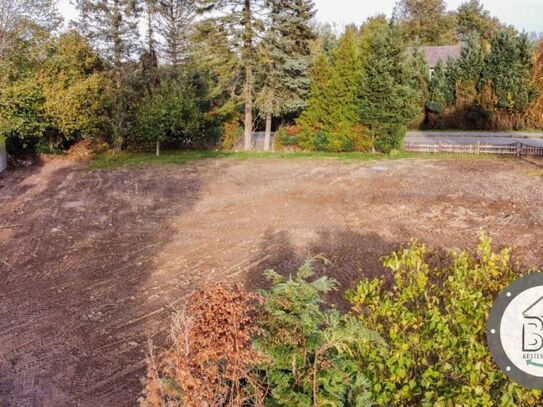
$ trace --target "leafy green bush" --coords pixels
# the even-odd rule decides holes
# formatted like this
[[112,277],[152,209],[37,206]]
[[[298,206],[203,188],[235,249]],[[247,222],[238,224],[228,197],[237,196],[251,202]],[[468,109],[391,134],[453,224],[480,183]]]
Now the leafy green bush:
[[279,146],[289,146],[294,145],[298,143],[298,138],[299,128],[296,126],[281,126],[277,131],[275,135]]
[[326,277],[314,278],[310,259],[293,276],[287,279],[270,270],[266,272],[273,283],[272,288],[258,295],[244,291],[240,286],[230,287],[216,285],[196,293],[189,300],[186,309],[174,318],[172,329],[172,345],[155,355],[152,346],[148,358],[148,376],[141,405],[147,407],[191,405],[238,406],[262,405],[275,406],[370,406],[373,398],[360,355],[369,353],[370,347],[385,346],[380,336],[364,327],[362,321],[352,314],[342,314],[334,309],[323,310],[324,302],[323,296],[338,287],[336,281]]
[[300,131],[295,140],[289,140],[291,144],[295,142],[303,149],[316,151],[339,152],[362,151],[369,151],[373,145],[371,133],[366,127],[360,124],[351,124],[343,122],[335,126],[326,129],[322,128],[317,129],[305,128]]
[[323,295],[336,288],[338,282],[327,277],[322,277],[308,282],[313,275],[310,259],[299,269],[295,276],[287,279],[270,270],[266,275],[274,282],[271,290],[263,293],[265,314],[262,326],[265,334],[256,340],[257,347],[265,356],[266,363],[262,366],[265,372],[266,382],[270,385],[271,399],[268,405],[291,406],[367,406],[371,399],[365,369],[358,357],[361,353],[369,353],[371,348],[378,348],[383,342],[377,334],[365,328],[361,321],[352,315],[342,315],[335,309],[323,310]]
[[388,153],[392,150],[400,150],[403,145],[403,141],[407,130],[406,126],[397,124],[383,124],[375,126],[375,135],[374,142],[376,149],[382,152]]
[[181,80],[172,80],[166,79],[161,82],[158,88],[144,97],[137,115],[139,134],[139,140],[141,144],[167,141],[188,146],[203,137],[204,115],[198,108],[198,102],[194,96],[195,92],[191,84]]
[[228,121],[223,124],[223,132],[222,137],[221,146],[223,150],[232,150],[237,143],[243,138],[244,130],[237,119],[232,120]]
[[86,40],[75,31],[70,30],[60,36],[52,42],[51,56],[43,63],[43,71],[39,76],[38,83],[42,87],[44,96],[44,110],[47,118],[55,126],[58,140],[75,140],[79,138],[83,138],[96,140],[107,133],[109,129],[106,118],[108,113],[105,107],[104,95],[107,82],[105,76],[103,63]]
[[43,106],[44,97],[42,91],[32,78],[15,82],[3,87],[0,93],[0,136],[19,138],[24,145],[34,142],[42,137],[50,126],[45,117]]
[[415,243],[410,247],[388,256],[383,263],[393,272],[393,284],[390,290],[386,289],[382,279],[364,280],[347,297],[367,326],[381,334],[389,345],[387,349],[378,347],[366,348],[362,358],[368,362],[367,371],[377,403],[381,405],[410,406],[451,406],[538,405],[541,392],[529,390],[516,385],[494,366],[486,344],[485,329],[488,313],[497,294],[519,275],[511,264],[509,250],[493,253],[490,239],[482,234],[475,258],[466,251],[450,253],[450,265],[442,268],[432,268],[427,259],[430,253],[424,245]]

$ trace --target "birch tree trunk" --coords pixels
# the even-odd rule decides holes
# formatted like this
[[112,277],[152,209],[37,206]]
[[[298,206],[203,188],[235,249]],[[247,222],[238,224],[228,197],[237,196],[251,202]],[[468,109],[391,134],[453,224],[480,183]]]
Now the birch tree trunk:
[[246,71],[245,96],[245,103],[244,126],[244,150],[247,151],[251,150],[252,144],[253,120],[253,116],[252,81],[252,68],[247,61]]
[[253,72],[252,65],[254,61],[253,39],[254,33],[253,31],[252,0],[244,0],[243,15],[242,14],[243,36],[243,55],[245,67],[245,76],[244,97],[245,101],[244,128],[244,150],[246,151],[251,150],[252,145],[253,119]]
[[272,115],[269,111],[268,113],[266,113],[265,133],[264,140],[264,151],[269,151],[270,149],[271,143],[271,139],[272,119]]

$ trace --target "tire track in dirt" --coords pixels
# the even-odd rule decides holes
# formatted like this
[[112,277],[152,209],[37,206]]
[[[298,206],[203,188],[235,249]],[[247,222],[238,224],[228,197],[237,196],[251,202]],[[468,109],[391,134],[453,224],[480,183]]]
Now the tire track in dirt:
[[501,244],[516,245],[516,252],[531,266],[543,265],[543,212],[539,203],[543,197],[543,178],[534,175],[530,164],[509,160],[405,160],[380,163],[388,169],[376,172],[370,164],[311,160],[206,160],[181,166],[133,167],[87,173],[79,164],[56,159],[41,166],[0,175],[0,226],[18,225],[0,230],[0,405],[57,406],[135,405],[141,388],[140,379],[144,372],[143,353],[148,336],[161,343],[167,334],[170,315],[197,287],[218,281],[242,281],[250,287],[267,286],[261,272],[269,266],[285,274],[293,273],[307,256],[324,253],[331,263],[316,266],[317,275],[328,274],[340,281],[341,289],[331,297],[343,307],[342,293],[362,278],[383,274],[379,258],[415,237],[435,247],[472,247],[482,226]]

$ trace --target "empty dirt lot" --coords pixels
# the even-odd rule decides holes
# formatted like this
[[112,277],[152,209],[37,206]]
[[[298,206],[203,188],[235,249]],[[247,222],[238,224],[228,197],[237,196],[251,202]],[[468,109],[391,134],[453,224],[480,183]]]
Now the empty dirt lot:
[[251,160],[213,159],[176,166],[130,167],[113,170],[86,171],[83,165],[64,160],[52,160],[41,166],[9,172],[0,177],[0,405],[35,406],[121,406],[137,404],[144,370],[144,353],[147,337],[163,340],[172,308],[179,307],[195,288],[217,280],[242,281],[252,288],[263,285],[262,271],[270,266],[283,273],[293,272],[307,254],[325,253],[332,263],[318,271],[337,277],[345,290],[362,277],[382,274],[379,257],[415,238],[437,247],[474,247],[480,227],[489,232],[499,245],[512,245],[526,266],[543,266],[543,178],[539,166],[515,160],[412,160],[385,161],[378,164],[317,160]]

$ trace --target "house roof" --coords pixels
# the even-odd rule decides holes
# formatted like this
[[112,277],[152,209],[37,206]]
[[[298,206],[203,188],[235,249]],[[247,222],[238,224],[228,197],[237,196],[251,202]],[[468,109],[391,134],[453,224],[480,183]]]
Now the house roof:
[[427,46],[421,47],[424,56],[427,63],[430,68],[435,68],[440,60],[445,64],[449,58],[456,59],[460,57],[462,48],[461,45],[454,45],[452,46]]

